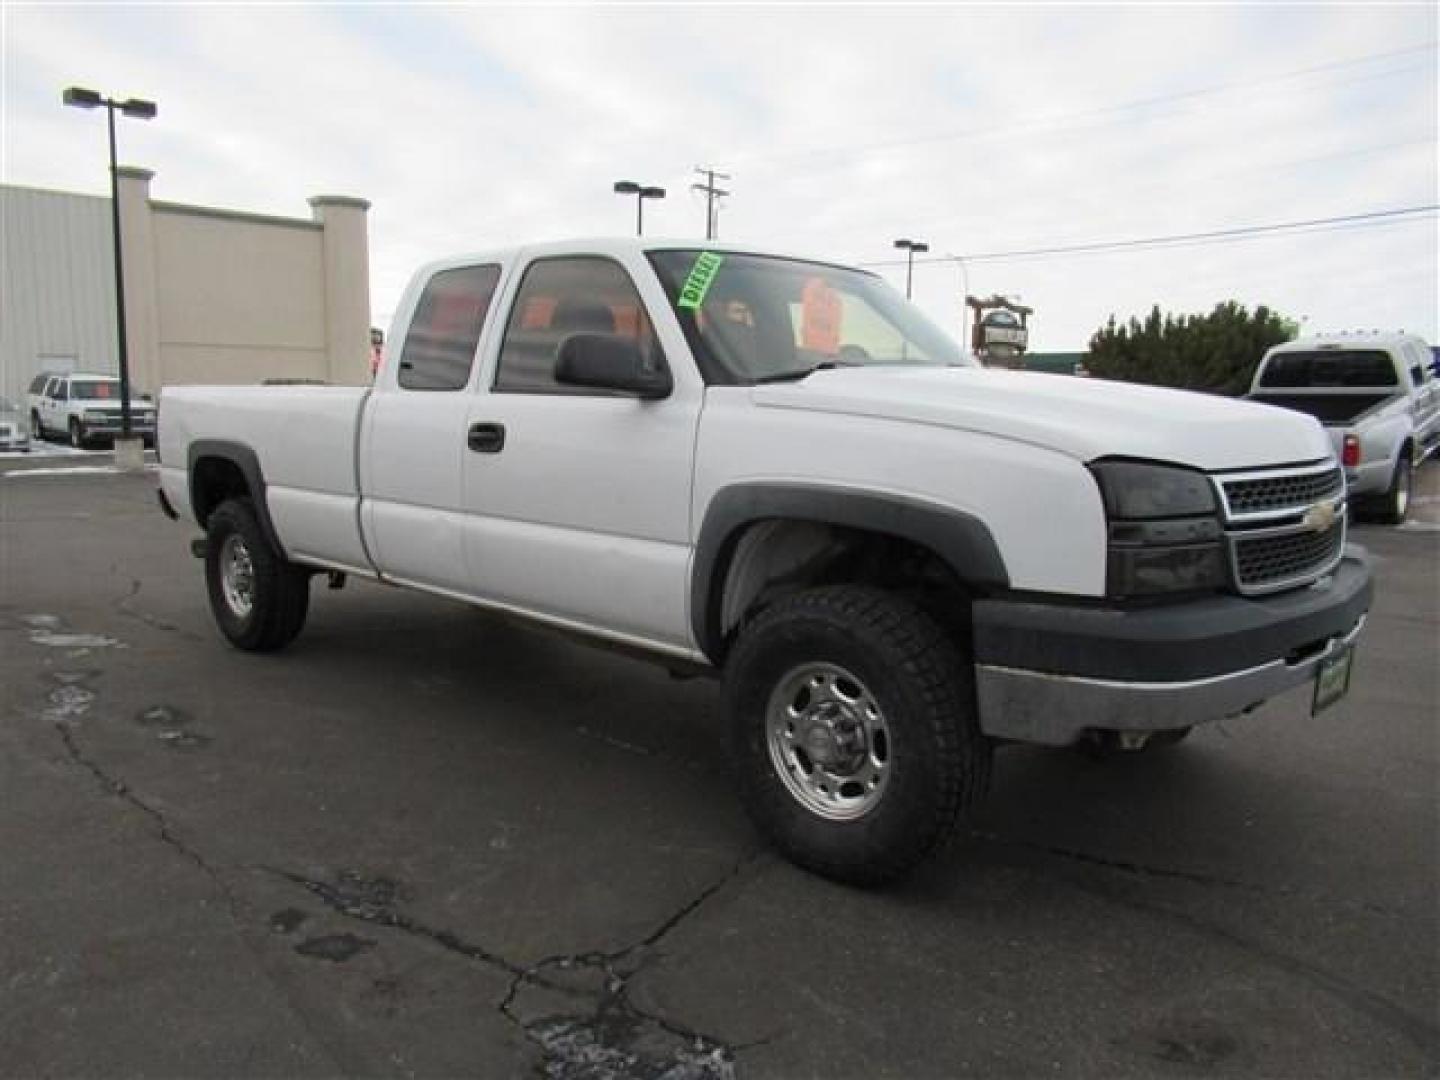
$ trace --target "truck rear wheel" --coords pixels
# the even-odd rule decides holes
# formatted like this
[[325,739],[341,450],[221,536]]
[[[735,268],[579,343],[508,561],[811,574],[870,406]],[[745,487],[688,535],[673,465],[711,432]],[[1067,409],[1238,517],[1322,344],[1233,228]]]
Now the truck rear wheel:
[[952,641],[930,617],[899,596],[869,587],[836,585],[793,594],[764,609],[742,632],[726,667],[725,696],[746,807],[759,830],[787,857],[804,868],[850,884],[877,884],[899,877],[931,854],[951,833],[960,815],[982,797],[988,785],[992,749],[977,727],[971,667]]
[[260,525],[250,498],[228,499],[212,513],[208,522],[205,566],[208,592],[212,611],[221,631],[236,647],[249,651],[276,651],[290,643],[303,627],[308,612],[309,573],[285,560],[270,542]]
[[1409,450],[1403,450],[1399,456],[1390,486],[1385,495],[1380,509],[1381,521],[1391,524],[1400,524],[1404,522],[1408,513],[1413,476],[1411,456]]

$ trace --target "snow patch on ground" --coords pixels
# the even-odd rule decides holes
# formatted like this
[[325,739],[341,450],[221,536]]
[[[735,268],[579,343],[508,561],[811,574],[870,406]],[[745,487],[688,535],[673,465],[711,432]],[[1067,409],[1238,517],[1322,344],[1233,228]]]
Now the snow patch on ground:
[[63,632],[61,620],[56,616],[42,613],[23,616],[21,621],[29,628],[29,636],[32,644],[54,648],[81,649],[125,647],[119,640],[102,635]]

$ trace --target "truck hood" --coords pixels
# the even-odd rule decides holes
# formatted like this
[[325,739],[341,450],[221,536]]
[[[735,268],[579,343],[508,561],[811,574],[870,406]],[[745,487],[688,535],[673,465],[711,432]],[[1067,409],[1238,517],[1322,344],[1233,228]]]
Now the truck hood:
[[960,367],[942,368],[874,366],[820,370],[799,381],[753,387],[753,402],[762,407],[801,409],[934,425],[1014,440],[1054,450],[1086,462],[1102,457],[1120,456],[1172,462],[1206,470],[1227,470],[1312,461],[1333,455],[1329,440],[1315,419],[1284,409],[1212,395],[1069,376]]

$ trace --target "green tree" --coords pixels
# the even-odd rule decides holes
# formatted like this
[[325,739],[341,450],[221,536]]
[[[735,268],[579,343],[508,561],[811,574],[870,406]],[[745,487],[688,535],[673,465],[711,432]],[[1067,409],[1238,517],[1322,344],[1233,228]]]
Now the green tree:
[[1156,304],[1142,321],[1133,317],[1119,325],[1113,313],[1091,338],[1085,364],[1094,377],[1232,395],[1246,393],[1256,368],[1267,348],[1295,338],[1299,325],[1261,304],[1251,312],[1234,300],[1218,303],[1209,314],[1163,314]]

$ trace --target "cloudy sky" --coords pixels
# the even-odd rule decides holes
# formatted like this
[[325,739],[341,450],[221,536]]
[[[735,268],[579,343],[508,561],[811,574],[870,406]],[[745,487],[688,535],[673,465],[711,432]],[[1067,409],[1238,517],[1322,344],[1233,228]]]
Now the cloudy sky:
[[[891,240],[906,235],[967,259],[917,265],[915,296],[939,321],[958,326],[961,291],[1018,295],[1035,308],[1035,347],[1079,350],[1103,319],[1162,308],[1197,312],[1227,298],[1270,305],[1316,329],[1403,327],[1437,340],[1437,222],[1434,212],[1215,241],[1024,257],[996,254],[1299,222],[1434,205],[1437,198],[1437,10],[1434,4],[1367,6],[806,6],[30,5],[3,0],[0,181],[105,194],[104,127],[98,115],[60,107],[60,90],[71,83],[159,102],[155,122],[123,121],[121,161],[155,169],[155,198],[304,217],[313,193],[353,194],[371,200],[372,305],[377,323],[389,318],[408,273],[424,259],[506,243],[629,232],[635,204],[609,191],[622,178],[668,187],[668,199],[647,205],[647,233],[703,237],[704,202],[689,189],[697,164],[731,172],[720,238],[868,264],[892,260]],[[881,268],[903,287],[904,266]]]

